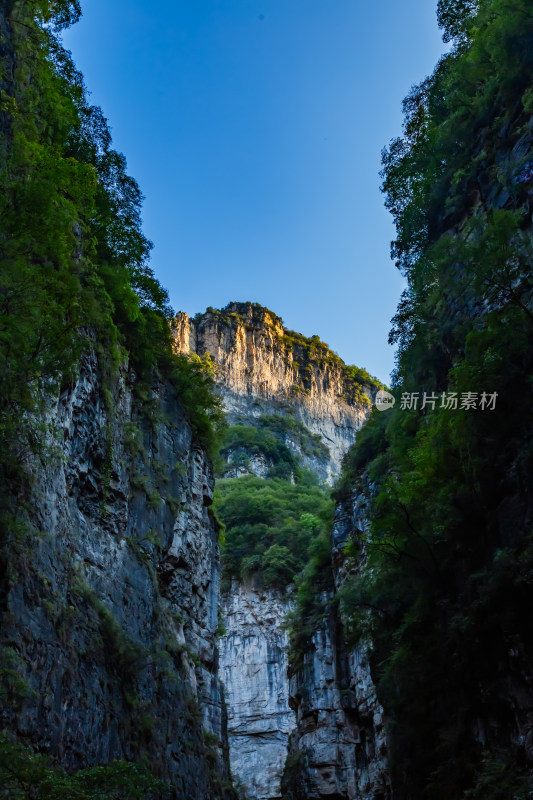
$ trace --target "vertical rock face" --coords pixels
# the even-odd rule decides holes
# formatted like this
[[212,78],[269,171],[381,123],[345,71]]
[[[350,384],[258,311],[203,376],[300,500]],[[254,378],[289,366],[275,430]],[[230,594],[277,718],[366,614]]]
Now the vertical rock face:
[[287,634],[282,625],[288,606],[288,597],[273,590],[257,590],[234,584],[224,603],[226,632],[220,643],[220,670],[227,702],[231,765],[233,777],[245,790],[250,800],[276,800],[282,796],[280,784],[286,757],[289,733],[294,728],[294,716],[288,705],[287,652]]
[[348,366],[315,336],[309,339],[284,328],[282,320],[267,309],[250,303],[231,303],[221,311],[210,309],[204,314],[191,319],[184,313],[179,313],[173,321],[173,333],[177,352],[195,352],[200,356],[209,355],[217,366],[217,380],[231,424],[243,416],[251,418],[267,414],[285,414],[292,412],[312,433],[320,435],[329,450],[329,458],[324,462],[303,459],[303,465],[313,470],[322,478],[330,480],[339,473],[341,460],[367,416],[377,387],[365,372]]
[[[220,668],[228,705],[228,729],[232,772],[249,800],[270,800],[285,797],[280,784],[285,764],[290,733],[292,753],[305,753],[307,767],[299,787],[299,797],[380,797],[366,788],[383,786],[378,751],[382,750],[380,711],[374,702],[365,650],[349,653],[343,643],[341,622],[333,612],[315,636],[313,653],[306,658],[303,671],[293,678],[289,688],[287,634],[282,625],[289,606],[287,601],[272,591],[260,591],[234,584],[224,603],[226,633],[221,640]],[[332,482],[340,470],[341,461],[368,414],[378,386],[366,372],[347,366],[316,337],[307,338],[286,329],[280,318],[267,309],[248,303],[232,303],[221,311],[212,309],[192,319],[180,312],[172,323],[176,351],[210,358],[216,366],[216,376],[230,424],[262,425],[272,415],[294,418],[298,423],[281,426],[283,441],[302,467],[312,470],[320,479]],[[248,472],[266,478],[272,465],[263,454],[234,452],[224,477],[237,477]],[[312,434],[320,438],[313,446]]]
[[172,387],[163,384],[153,387],[151,414],[140,413],[133,377],[123,368],[111,389],[104,387],[95,356],[85,356],[78,380],[49,407],[46,423],[49,434],[47,459],[28,460],[29,482],[20,506],[27,509],[24,520],[12,535],[9,565],[2,565],[0,646],[2,663],[10,666],[0,676],[10,700],[2,712],[2,723],[25,741],[55,756],[69,769],[121,759],[147,758],[156,772],[172,786],[172,796],[194,800],[231,797],[224,755],[226,750],[225,717],[218,674],[216,635],[218,620],[219,570],[218,533],[210,508],[214,480],[205,454],[195,446],[187,420]]
[[[297,726],[290,738],[289,755],[284,777],[285,797],[289,800],[320,800],[325,797],[340,800],[384,800],[391,797],[387,760],[387,744],[382,709],[377,699],[370,672],[369,651],[364,641],[354,648],[347,645],[343,621],[331,594],[324,598],[327,613],[322,623],[313,636],[309,649],[304,655],[302,666],[290,678],[290,703],[296,714]],[[345,573],[343,547],[349,536],[355,535],[366,527],[365,509],[366,499],[358,494],[337,508],[333,533],[333,573],[335,590],[343,584]]]

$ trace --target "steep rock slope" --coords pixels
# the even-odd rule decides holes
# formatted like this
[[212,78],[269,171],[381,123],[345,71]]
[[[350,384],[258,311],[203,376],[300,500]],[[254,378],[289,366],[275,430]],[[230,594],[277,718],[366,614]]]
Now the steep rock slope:
[[[309,470],[321,480],[332,481],[339,471],[342,458],[368,414],[379,384],[363,370],[347,366],[316,337],[306,338],[284,328],[281,319],[267,309],[251,303],[232,303],[220,312],[212,309],[192,319],[181,313],[172,322],[176,351],[182,353],[193,352],[214,362],[217,381],[231,425],[221,452],[225,464],[220,473],[225,479],[238,478],[251,474],[267,482],[271,478],[287,480],[293,484],[305,479],[301,470]],[[227,695],[231,769],[246,797],[255,800],[274,800],[282,797],[281,780],[288,750],[289,735],[297,721],[289,705],[288,640],[285,619],[291,605],[291,592],[280,588],[281,572],[278,559],[278,589],[266,582],[265,558],[258,567],[259,549],[249,542],[248,559],[241,557],[241,571],[249,561],[251,571],[241,585],[232,570],[233,583],[224,596],[224,624],[226,631],[221,640],[220,671]],[[271,519],[266,507],[279,501],[280,494],[265,494],[265,516],[250,514],[250,523],[259,524],[256,535],[260,536],[261,523]],[[333,769],[338,754],[334,744],[328,753]],[[260,502],[245,492],[239,496],[242,503]],[[294,542],[282,558],[290,559],[296,551]],[[236,544],[241,537],[232,534],[231,542]],[[257,483],[256,493],[266,487]],[[310,687],[313,697],[320,690]],[[224,480],[224,495],[229,490]],[[233,566],[234,554],[229,554]]]
[[249,419],[271,414],[286,414],[290,409],[312,434],[318,434],[330,452],[327,458],[309,458],[294,444],[295,452],[303,458],[303,464],[328,481],[339,473],[341,460],[367,416],[379,383],[363,370],[347,366],[316,336],[308,339],[285,328],[281,319],[270,311],[256,304],[246,303],[232,303],[222,310],[208,309],[205,313],[192,318],[182,312],[173,319],[173,333],[177,352],[194,352],[203,357],[208,354],[216,365],[217,380],[231,424],[243,417]]
[[[384,154],[384,190],[398,230],[392,250],[408,282],[395,318],[392,338],[399,342],[396,407],[385,415],[373,414],[350,457],[353,484],[367,471],[374,483],[367,567],[350,588],[354,626],[361,622],[361,602],[367,603],[374,650],[374,674],[379,698],[391,722],[389,744],[393,792],[397,797],[448,800],[531,797],[533,790],[533,675],[533,638],[527,610],[533,602],[531,377],[533,373],[532,197],[533,27],[530,2],[523,0],[486,0],[468,3],[440,0],[437,14],[451,49],[405,100],[404,134]],[[440,401],[424,404],[423,391]],[[401,397],[422,402],[401,405]]]
[[146,757],[152,769],[172,786],[172,796],[194,800],[231,797],[226,764],[225,712],[219,679],[216,640],[219,594],[218,531],[209,507],[212,501],[213,476],[204,452],[196,446],[175,390],[163,382],[153,386],[148,416],[134,390],[135,376],[122,366],[110,392],[104,386],[97,358],[92,353],[83,358],[79,377],[56,399],[49,402],[45,420],[35,426],[50,433],[42,459],[28,456],[26,466],[30,478],[19,500],[20,516],[11,529],[9,557],[2,563],[0,641],[3,691],[8,700],[2,708],[2,725],[28,744],[55,757],[69,770],[120,759],[137,761]]
[[[363,640],[355,646],[348,641],[346,624],[335,596],[346,580],[347,558],[344,549],[349,539],[356,543],[367,527],[367,499],[362,492],[353,492],[351,496],[337,505],[332,535],[331,563],[322,567],[322,573],[330,571],[329,587],[323,589],[311,634],[301,653],[292,652],[293,664],[290,670],[290,704],[296,715],[296,727],[290,738],[289,751],[283,778],[283,796],[285,800],[320,800],[325,797],[340,800],[384,800],[391,797],[388,769],[388,745],[383,710],[378,701],[371,674],[369,645]],[[293,637],[301,622],[297,617],[293,622]],[[297,612],[308,614],[312,610],[297,606]],[[359,570],[358,558],[349,568]],[[359,558],[364,560],[364,554],[358,546]]]
[[280,782],[287,752],[289,734],[294,726],[293,714],[288,704],[288,635],[282,624],[289,606],[289,599],[284,592],[268,589],[254,589],[251,585],[243,586],[234,584],[231,591],[223,599],[224,618],[226,630],[220,641],[220,672],[225,691],[228,713],[228,734],[230,742],[231,764],[234,777],[239,778],[248,796],[262,800],[274,800],[281,797]]
[[112,148],[110,131],[101,110],[89,102],[83,79],[61,41],[62,31],[81,16],[80,2],[7,1],[1,5],[0,212],[2,325],[0,352],[0,792],[7,797],[142,798],[153,781],[138,762],[144,762],[171,787],[170,796],[200,800],[231,796],[225,762],[224,711],[217,671],[218,531],[209,508],[213,481],[206,451],[217,415],[206,374],[171,353],[168,294],[158,282],[149,263],[151,244],[141,231],[141,191],[127,171],[125,157]]

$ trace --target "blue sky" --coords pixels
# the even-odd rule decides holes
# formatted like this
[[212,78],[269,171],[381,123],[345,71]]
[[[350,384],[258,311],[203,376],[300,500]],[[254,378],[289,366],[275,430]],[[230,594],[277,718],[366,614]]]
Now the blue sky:
[[394,230],[379,189],[380,151],[401,129],[401,99],[430,72],[444,48],[435,22],[435,3],[422,0],[216,0],[86,0],[82,21],[65,34],[65,42],[84,74],[92,102],[101,106],[111,125],[115,147],[126,155],[130,173],[137,179],[144,194],[144,231],[155,244],[151,262],[158,277],[169,290],[173,307],[191,314],[235,300],[260,302],[282,316],[287,326],[309,336],[316,333],[347,362],[363,366],[386,382],[393,365],[393,351],[387,344],[388,331],[403,284],[388,254]]

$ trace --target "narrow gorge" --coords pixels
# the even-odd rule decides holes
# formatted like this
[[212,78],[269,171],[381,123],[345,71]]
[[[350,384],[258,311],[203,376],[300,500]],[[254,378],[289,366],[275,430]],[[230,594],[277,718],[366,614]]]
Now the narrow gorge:
[[[256,302],[234,302],[193,315],[175,311],[149,262],[152,244],[141,229],[142,196],[61,37],[82,16],[78,0],[0,0],[0,695],[0,797],[12,800],[532,800],[533,788],[533,432],[531,406],[533,376],[533,21],[529,0],[437,0],[437,19],[447,48],[431,74],[404,99],[404,131],[382,152],[382,190],[396,227],[392,256],[405,281],[388,340],[398,348],[390,392],[364,368],[348,365],[319,338],[291,331],[278,315]],[[304,327],[321,332],[326,300],[319,298]],[[176,280],[178,302],[188,309],[183,267]],[[198,269],[209,303],[222,292]],[[316,283],[325,287],[331,248]]]
[[[375,697],[365,648],[349,648],[334,597],[344,571],[343,548],[349,537],[357,537],[358,526],[366,526],[361,510],[346,504],[337,506],[333,531],[334,558],[325,570],[329,575],[321,595],[321,614],[315,616],[308,647],[298,668],[289,664],[289,627],[297,588],[289,575],[280,573],[266,580],[265,565],[257,560],[255,568],[229,575],[223,595],[223,634],[220,641],[220,672],[228,707],[228,733],[231,770],[243,797],[253,800],[271,800],[292,796],[290,787],[296,782],[308,797],[384,798],[389,796],[383,714]],[[222,396],[229,424],[222,450],[223,462],[218,468],[219,479],[232,482],[252,474],[264,482],[278,474],[286,449],[292,458],[286,480],[297,484],[307,474],[322,482],[332,482],[340,473],[342,459],[368,415],[379,384],[363,370],[347,366],[317,337],[307,338],[286,329],[277,315],[255,304],[232,303],[221,311],[212,309],[192,319],[180,313],[171,324],[178,352],[193,352],[214,364],[216,385]],[[218,511],[224,521],[230,520],[226,499]],[[268,436],[277,438],[281,448],[276,453]]]
[[[291,665],[290,632],[297,594],[294,581],[312,543],[320,534],[329,540],[332,509],[321,519],[316,515],[331,505],[329,484],[339,475],[342,457],[367,417],[379,385],[366,371],[347,366],[316,336],[309,339],[285,329],[279,317],[254,303],[208,312],[192,321],[180,313],[171,324],[175,352],[184,374],[177,379],[161,377],[146,384],[125,359],[108,375],[103,358],[90,350],[81,359],[78,372],[64,388],[50,391],[32,423],[48,431],[45,470],[36,456],[27,456],[18,531],[3,570],[2,680],[10,703],[3,711],[3,726],[15,732],[19,741],[59,758],[64,768],[82,776],[87,765],[145,761],[154,777],[172,786],[173,797],[263,800],[293,796],[291,786],[302,781],[307,796],[385,797],[388,786],[382,712],[374,694],[366,651],[348,647],[333,593],[344,572],[343,543],[358,531],[353,512],[340,505],[335,512],[334,553],[320,599],[322,614],[308,617],[314,628],[301,664]],[[254,479],[252,494],[271,488],[278,504],[288,491],[288,505],[278,509],[260,542],[247,542],[255,550],[248,565],[244,552],[236,566],[227,555],[221,577],[218,517],[226,520],[233,493]],[[199,392],[210,370],[229,420],[215,464],[221,496],[213,507],[214,476],[201,434],[192,430],[178,391],[189,382]],[[268,518],[268,499],[258,499],[259,526]],[[132,779],[147,792],[153,779],[142,771]],[[288,537],[290,549],[270,540],[273,532]],[[231,548],[232,527],[227,523],[225,551]],[[244,515],[249,512],[249,498],[237,500]],[[28,756],[20,750],[14,753],[22,764]],[[190,361],[192,342],[198,359]]]

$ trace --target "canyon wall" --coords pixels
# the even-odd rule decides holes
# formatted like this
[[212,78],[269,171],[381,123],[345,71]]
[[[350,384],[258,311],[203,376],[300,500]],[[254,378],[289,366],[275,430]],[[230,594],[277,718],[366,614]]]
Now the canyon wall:
[[[278,800],[287,795],[281,784],[284,770],[287,779],[295,758],[300,767],[298,797],[387,797],[379,792],[386,784],[383,724],[373,692],[366,650],[349,650],[342,639],[342,621],[333,609],[316,632],[302,669],[289,680],[287,617],[294,589],[260,588],[260,580],[243,585],[234,581],[223,599],[225,632],[221,639],[220,673],[227,697],[231,769],[243,796],[252,800]],[[221,311],[211,309],[193,319],[180,312],[172,323],[176,351],[211,360],[230,425],[261,425],[261,420],[274,416],[298,422],[279,426],[276,431],[302,468],[311,470],[323,481],[332,482],[339,473],[341,461],[368,414],[378,386],[365,371],[348,367],[316,337],[309,339],[286,329],[278,316],[256,304],[234,302]],[[251,451],[246,458],[234,459],[224,471],[225,479],[250,473],[266,479],[273,465],[266,455]],[[343,508],[338,511],[334,532],[337,580],[342,581],[342,547],[348,536],[353,512]],[[315,436],[323,447],[313,447],[306,435]]]
[[291,601],[285,592],[235,584],[223,600],[224,616],[226,630],[220,641],[220,673],[224,686],[228,712],[228,729],[232,772],[247,796],[259,800],[278,800],[281,796],[281,779],[287,753],[289,734],[294,727],[294,716],[288,704],[289,685],[287,676],[288,660],[288,634],[282,625]]
[[367,417],[378,387],[364,371],[349,367],[316,336],[309,339],[286,329],[280,318],[267,309],[252,303],[232,303],[222,310],[209,309],[193,318],[182,312],[175,317],[172,327],[176,351],[182,353],[193,352],[204,358],[208,355],[215,365],[219,387],[231,425],[243,418],[249,421],[267,414],[293,415],[313,434],[319,435],[330,453],[326,458],[314,459],[299,450],[297,443],[288,441],[302,461],[302,465],[314,471],[320,478],[330,481],[339,473],[342,457],[354,440],[357,432]]
[[[337,800],[386,800],[392,796],[388,771],[388,745],[383,711],[377,699],[370,668],[371,649],[364,641],[350,642],[336,595],[346,579],[347,561],[344,549],[350,537],[356,542],[367,527],[367,498],[360,491],[354,491],[350,498],[337,506],[332,537],[332,587],[322,598],[324,612],[298,666],[290,671],[290,704],[295,712],[297,725],[290,738],[288,757],[283,780],[283,800],[321,800],[328,797]],[[359,558],[364,559],[364,551],[361,546]],[[350,570],[359,568],[351,561]]]
[[1,711],[2,725],[37,750],[55,757],[69,770],[123,759],[136,761],[147,759],[155,774],[171,784],[171,796],[197,800],[233,798],[228,770],[224,704],[218,673],[217,634],[220,579],[218,532],[211,510],[213,483],[212,469],[204,452],[196,445],[175,390],[164,382],[153,385],[148,397],[136,392],[134,375],[122,364],[113,380],[104,382],[95,354],[83,357],[79,377],[48,405],[43,419],[35,420],[35,431],[45,442],[40,457],[26,454],[26,485],[18,500],[19,516],[10,529],[9,557],[0,568],[0,650],[2,692],[8,699]]

